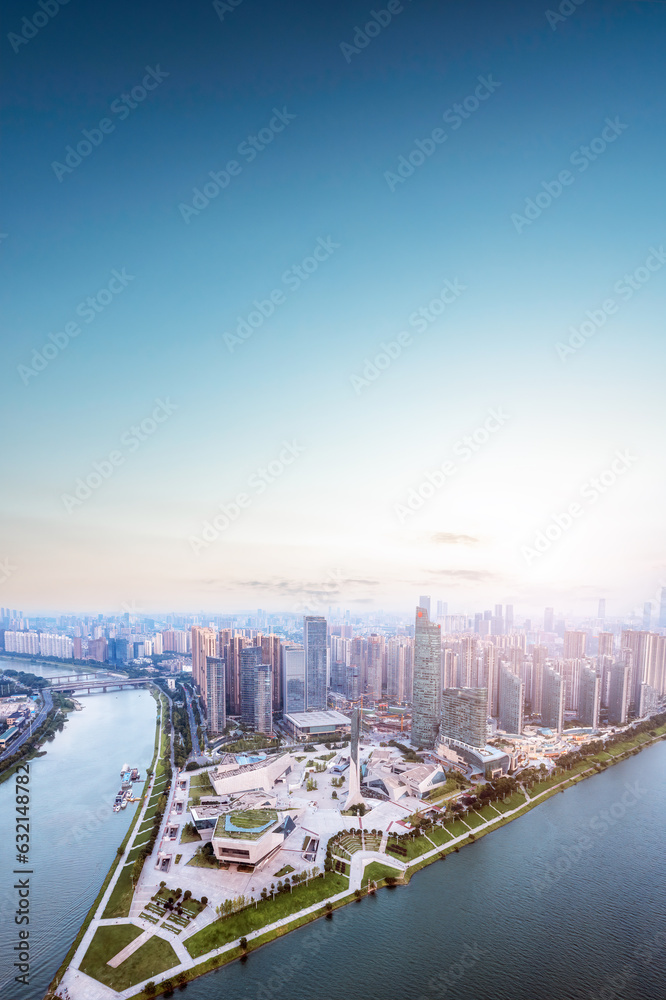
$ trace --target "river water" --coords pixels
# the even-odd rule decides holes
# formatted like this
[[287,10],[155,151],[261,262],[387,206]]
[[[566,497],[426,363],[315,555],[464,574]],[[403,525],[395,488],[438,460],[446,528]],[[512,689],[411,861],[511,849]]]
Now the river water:
[[[247,958],[187,985],[187,1000],[216,1000],[223,996],[241,1000],[438,1000],[663,1000],[666,995],[666,743],[661,743],[554,797],[522,818],[416,874],[407,887],[384,890],[269,944]],[[155,703],[146,691],[127,691],[80,698],[86,710],[72,714],[66,728],[49,746],[48,755],[32,763],[34,895],[32,932],[35,950],[31,987],[0,987],[7,1000],[40,1000],[96,894],[131,818],[131,809],[103,818],[93,832],[95,812],[108,806],[117,788],[120,766],[124,761],[146,768],[153,750]],[[14,902],[12,870],[5,861],[0,881],[2,911],[0,985],[12,977],[10,951]],[[0,832],[3,844],[13,844],[13,781],[0,785]]]
[[[154,751],[156,702],[147,690],[140,689],[76,696],[85,709],[68,714],[68,722],[52,742],[45,744],[47,755],[30,761],[30,866],[15,864],[15,783],[12,779],[0,785],[0,858],[0,997],[7,1000],[41,1000],[53,976],[62,961],[100,887],[133,816],[137,804],[115,814],[110,810],[120,783],[120,769],[125,762],[139,767],[143,778]],[[31,882],[30,946],[33,950],[29,987],[14,982],[12,947],[17,941],[14,921],[17,899],[13,869],[21,867],[32,869]],[[0,665],[45,676],[68,673],[62,668],[0,659]]]

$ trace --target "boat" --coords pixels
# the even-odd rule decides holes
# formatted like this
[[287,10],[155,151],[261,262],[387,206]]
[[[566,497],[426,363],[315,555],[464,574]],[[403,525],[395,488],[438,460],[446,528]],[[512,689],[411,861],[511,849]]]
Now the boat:
[[128,771],[129,769],[129,764],[125,763],[122,767],[120,772],[121,776],[122,777],[124,773]]

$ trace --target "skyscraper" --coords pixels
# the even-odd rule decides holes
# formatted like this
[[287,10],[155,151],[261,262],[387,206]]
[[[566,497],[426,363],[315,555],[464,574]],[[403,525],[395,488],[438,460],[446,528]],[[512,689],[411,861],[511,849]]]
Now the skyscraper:
[[207,678],[206,665],[208,657],[215,657],[216,652],[215,635],[214,629],[206,627],[192,626],[191,630],[192,650],[192,669],[193,681],[198,688],[205,703],[207,699],[206,690]]
[[585,656],[587,634],[583,631],[564,631],[564,648],[563,655],[565,659],[579,659]]
[[449,739],[459,741],[476,748],[484,748],[487,741],[487,715],[488,691],[482,687],[474,688],[448,688],[443,691],[440,733],[440,738],[443,742]]
[[609,722],[613,725],[623,725],[627,723],[630,694],[630,682],[631,666],[617,662],[611,669],[608,714]]
[[606,614],[606,598],[600,598],[598,604],[598,617],[602,622],[605,618]]
[[505,630],[508,634],[513,628],[514,622],[513,605],[507,604],[505,608]]
[[376,634],[371,634],[368,640],[367,655],[367,686],[366,690],[369,697],[379,701],[382,696],[382,676],[385,669],[385,641],[383,636]]
[[349,785],[348,794],[345,806],[346,811],[354,805],[358,805],[363,803],[360,786],[359,745],[360,723],[360,715],[358,707],[352,710],[350,733],[350,754]]
[[441,626],[430,623],[427,608],[418,606],[415,619],[411,741],[413,745],[429,748],[434,747],[440,722],[441,700]]
[[614,636],[612,632],[598,632],[598,655],[601,656],[607,655],[612,656],[614,649]]
[[255,726],[255,675],[256,669],[262,662],[262,651],[260,646],[248,646],[240,650],[240,713],[241,721],[244,725]]
[[302,646],[292,645],[285,645],[282,652],[284,712],[290,714],[305,712],[305,653]]
[[523,721],[524,685],[520,677],[513,673],[505,663],[500,663],[499,690],[499,727],[509,733],[518,734],[522,733]]
[[544,632],[549,633],[554,632],[554,609],[551,607],[546,607],[544,614]]
[[584,664],[580,669],[578,708],[577,714],[579,722],[584,726],[596,729],[599,722],[600,700],[600,679],[595,670]]
[[431,617],[431,599],[429,595],[421,595],[419,598],[419,606],[427,611],[428,619],[432,618]]
[[559,732],[563,731],[566,690],[565,678],[551,666],[544,666],[543,676],[542,695],[541,701],[542,705],[541,714],[543,725]]
[[206,728],[211,733],[219,734],[223,733],[226,725],[225,668],[224,661],[217,657],[207,657],[206,664],[207,681],[206,686]]
[[534,645],[532,652],[532,680],[531,703],[531,710],[534,715],[542,715],[542,703],[544,676],[548,654],[548,648],[544,645]]
[[325,710],[327,702],[326,696],[327,652],[327,625],[326,618],[321,616],[308,616],[304,618],[303,632],[305,656],[306,704],[306,710]]
[[254,701],[253,724],[256,731],[266,734],[272,733],[272,694],[273,690],[272,671],[270,664],[259,664],[254,669]]
[[650,601],[644,603],[643,609],[642,626],[643,630],[649,630],[651,627],[652,610],[652,606]]

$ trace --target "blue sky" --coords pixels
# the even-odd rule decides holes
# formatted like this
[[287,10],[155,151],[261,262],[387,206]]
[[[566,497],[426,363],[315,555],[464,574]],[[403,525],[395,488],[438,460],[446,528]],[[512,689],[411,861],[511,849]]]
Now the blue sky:
[[[651,252],[664,241],[663,64],[666,5],[655,2],[585,2],[553,30],[543,8],[530,2],[409,2],[359,53],[343,54],[374,7],[359,2],[274,4],[245,0],[221,19],[211,3],[86,8],[68,3],[24,45],[5,37],[3,283],[4,516],[0,552],[14,568],[2,585],[6,602],[28,608],[117,608],[128,599],[150,608],[285,606],[334,574],[348,606],[406,607],[425,588],[460,610],[508,600],[527,610],[549,603],[584,613],[602,593],[619,611],[651,598],[663,572],[663,268]],[[499,405],[511,416],[423,507],[401,520],[395,509]],[[527,554],[538,534],[620,450],[631,449],[637,460],[538,558]],[[213,542],[194,552],[205,525],[294,439],[303,451]],[[555,347],[610,297],[618,304],[603,326],[563,362]],[[234,158],[241,172],[188,223],[180,207]],[[351,377],[404,330],[413,340],[372,383],[355,390]],[[285,298],[247,340],[230,351],[224,337],[275,289]],[[448,138],[393,191],[385,176],[438,127]],[[567,168],[574,180],[519,233],[511,218]],[[69,174],[52,166],[106,117],[115,127]],[[466,288],[422,333],[408,319],[440,293],[447,279]],[[442,117],[489,76],[499,85],[457,129]],[[35,375],[25,375],[36,351],[77,318],[82,330]],[[80,505],[63,500],[115,450],[123,459]],[[297,289],[284,283],[284,273],[310,256],[320,240],[338,244]],[[237,147],[275,120],[275,109],[293,117],[249,163]],[[78,305],[108,287],[114,270],[130,276],[89,324],[77,312]],[[170,399],[174,411],[131,451],[129,429],[150,417],[158,399]],[[604,132],[607,118],[618,123],[616,138],[581,171],[570,159]],[[149,66],[164,79],[125,115],[114,102],[141,85]],[[9,2],[4,31],[18,33],[39,7]],[[613,287],[649,260],[656,267],[626,300]],[[476,538],[475,543],[433,542],[433,536]]]

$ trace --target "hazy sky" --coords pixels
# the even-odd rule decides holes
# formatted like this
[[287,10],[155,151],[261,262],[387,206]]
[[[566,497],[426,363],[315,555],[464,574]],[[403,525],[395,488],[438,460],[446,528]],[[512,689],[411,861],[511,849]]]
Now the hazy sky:
[[[0,398],[4,417],[0,604],[26,608],[120,609],[124,601],[150,608],[297,607],[312,590],[351,608],[408,606],[425,591],[457,610],[510,601],[521,611],[553,603],[564,610],[591,612],[602,595],[618,613],[653,597],[666,572],[663,524],[665,202],[663,69],[666,3],[589,0],[559,19],[531,0],[418,0],[373,4],[354,1],[67,4],[43,25],[36,3],[9,1],[5,8],[4,98],[3,333],[5,346]],[[244,494],[227,528],[222,510]]]

